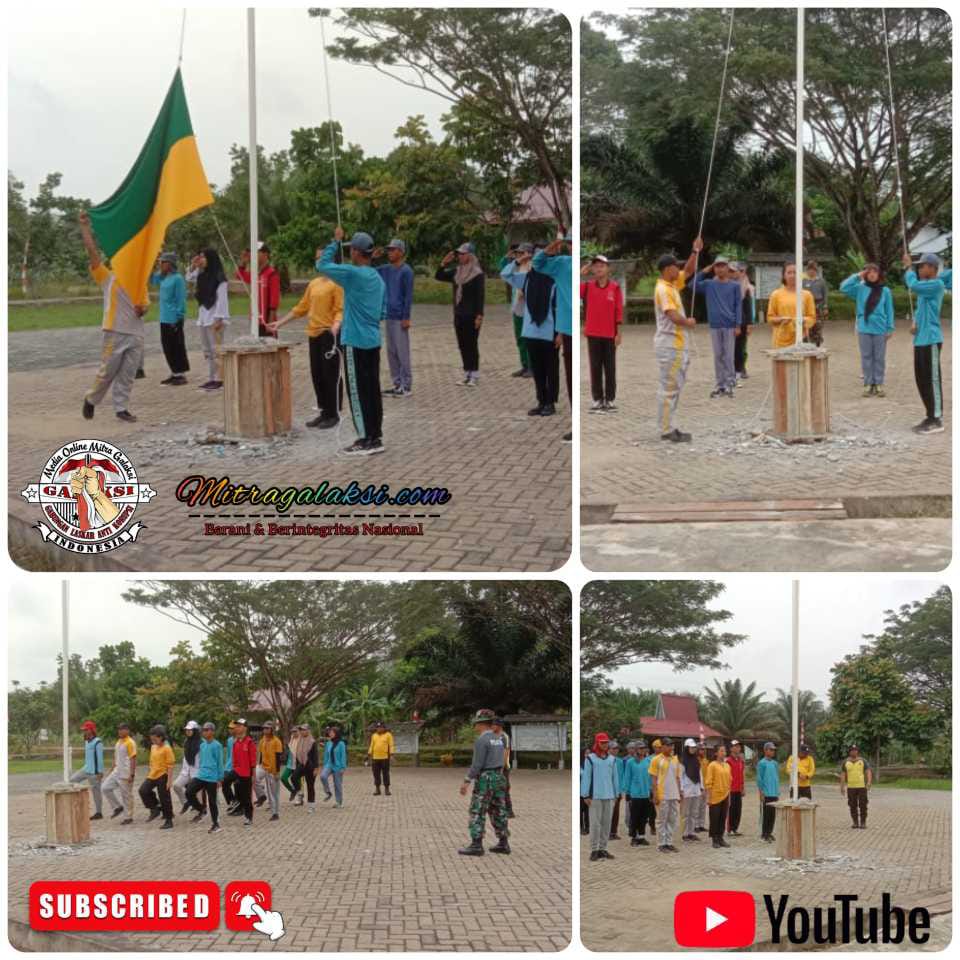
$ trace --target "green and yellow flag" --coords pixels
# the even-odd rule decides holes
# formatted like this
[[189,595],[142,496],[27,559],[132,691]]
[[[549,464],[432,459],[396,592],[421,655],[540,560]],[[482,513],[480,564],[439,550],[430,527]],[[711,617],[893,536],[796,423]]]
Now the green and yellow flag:
[[103,250],[109,258],[116,279],[135,304],[148,303],[148,280],[157,256],[161,251],[166,230],[176,220],[214,201],[199,155],[184,92],[181,74],[178,68],[153,128],[133,167],[117,191],[107,200],[89,211],[92,228]]

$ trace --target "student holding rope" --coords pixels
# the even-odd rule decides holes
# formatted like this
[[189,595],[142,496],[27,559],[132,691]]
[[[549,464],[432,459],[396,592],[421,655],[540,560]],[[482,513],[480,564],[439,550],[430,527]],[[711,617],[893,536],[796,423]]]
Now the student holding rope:
[[350,406],[358,439],[343,452],[350,455],[370,455],[384,452],[382,433],[383,408],[379,373],[381,341],[380,324],[385,315],[386,287],[379,273],[371,264],[374,247],[373,237],[364,232],[356,232],[350,240],[350,264],[336,263],[336,256],[345,235],[339,224],[334,231],[334,240],[324,248],[316,263],[317,272],[333,281],[344,290],[343,322],[340,337],[340,347]]
[[840,286],[840,292],[856,302],[856,326],[861,357],[864,397],[875,396],[884,397],[885,361],[887,342],[895,331],[894,307],[891,289],[884,285],[882,272],[877,264],[867,263],[863,270],[846,278]]
[[689,343],[687,329],[695,326],[695,320],[686,316],[680,294],[688,279],[694,275],[698,255],[703,246],[702,239],[698,237],[694,242],[692,251],[681,270],[680,263],[671,253],[661,256],[656,264],[660,275],[656,284],[654,298],[656,329],[654,340],[654,351],[659,374],[658,393],[658,420],[661,439],[673,442],[690,442],[693,436],[674,427],[674,419],[689,364]]
[[906,252],[902,258],[905,269],[904,281],[910,292],[918,297],[911,331],[914,336],[914,363],[916,383],[926,411],[926,418],[912,429],[919,434],[928,434],[944,432],[940,359],[943,340],[940,316],[944,295],[952,286],[952,271],[947,270],[940,274],[941,261],[934,253],[925,253],[915,266]]

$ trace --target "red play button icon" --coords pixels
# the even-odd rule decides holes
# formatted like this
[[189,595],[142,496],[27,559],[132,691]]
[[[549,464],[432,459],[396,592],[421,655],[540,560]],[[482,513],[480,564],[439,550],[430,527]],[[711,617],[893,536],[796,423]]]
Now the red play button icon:
[[676,896],[674,904],[674,931],[677,944],[683,947],[718,948],[741,948],[753,944],[755,936],[755,904],[751,894],[740,891],[687,891]]

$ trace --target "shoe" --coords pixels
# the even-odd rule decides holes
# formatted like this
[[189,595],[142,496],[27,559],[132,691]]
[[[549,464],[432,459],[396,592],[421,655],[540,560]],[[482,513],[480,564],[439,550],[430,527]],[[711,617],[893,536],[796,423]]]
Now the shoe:
[[658,852],[664,853],[668,853],[670,852],[669,847],[665,846],[658,846],[657,848]]
[[548,416],[553,416],[556,412],[554,404],[550,403],[544,405],[541,409],[540,415],[545,417]]
[[731,846],[722,838],[720,838],[715,845],[721,848],[728,848]]
[[320,413],[319,415],[305,422],[305,426],[309,428],[313,428],[318,427],[324,422],[326,418],[324,414]]
[[749,375],[747,371],[745,369],[740,375],[741,380],[745,380],[749,379]]
[[469,374],[466,374],[462,380],[458,381],[460,385],[467,386],[471,384],[472,379]]
[[243,826],[248,827],[248,826],[252,826],[252,819],[248,818],[245,818],[243,822]]
[[604,404],[602,400],[594,400],[591,405],[589,413],[601,413],[605,412]]
[[[391,792],[389,787],[385,787],[385,795],[387,796],[391,796]],[[508,817],[510,816],[508,813]]]
[[239,809],[235,809],[228,812],[227,816],[234,817],[243,816],[244,814],[243,810]]
[[234,802],[228,805],[228,814],[231,815],[240,811],[240,806],[238,802]]
[[859,829],[859,824],[855,822],[854,822],[851,827],[851,829]]
[[474,840],[467,846],[458,849],[458,854],[465,856],[483,856],[485,851],[481,840]]
[[402,396],[403,392],[399,386],[394,386],[394,387],[387,389],[382,390],[381,392],[383,396],[393,397]]
[[95,406],[86,399],[84,399],[82,407],[82,415],[84,419],[90,420],[94,418]]
[[304,798],[302,794],[297,794],[295,801],[295,805],[300,806],[304,806]]
[[131,818],[125,818],[124,820],[120,821],[120,825],[129,825],[133,823],[135,821]]
[[343,803],[341,802],[336,802],[334,806],[335,809],[342,809],[343,807]]
[[511,854],[511,849],[506,837],[502,837],[496,846],[488,848],[489,852],[500,854]]
[[346,455],[365,455],[368,442],[365,438],[358,438],[354,443],[342,451]]
[[143,368],[139,368],[135,375],[135,379],[139,380],[140,379],[145,379],[146,375]]
[[606,401],[604,407],[606,411],[617,411],[617,406],[615,401]]
[[562,443],[572,443],[572,439],[573,437],[572,432],[567,432],[569,433],[564,434],[562,438]]
[[324,802],[328,801],[333,798],[333,793],[327,792],[324,797]]
[[189,802],[183,802],[179,815],[183,815],[189,810],[191,806]]
[[364,452],[367,455],[376,455],[385,452],[385,448],[382,439],[378,438],[369,441]]
[[270,820],[271,821],[279,821],[280,817],[277,813],[271,815]]
[[137,417],[128,411],[124,410],[116,413],[116,417],[121,420],[125,422],[131,422],[129,423],[137,422]]
[[314,803],[309,803],[307,806],[307,812],[312,814],[316,812],[316,804]]
[[89,817],[89,821],[102,820],[103,818],[103,814],[98,812]]
[[861,822],[860,827],[860,829],[866,829],[866,824],[865,822]]
[[532,370],[526,368],[521,375],[522,378],[532,378],[533,376]]
[[718,387],[711,391],[709,395],[709,399],[714,399],[724,395],[726,391],[724,388],[720,388]]
[[376,788],[373,794],[375,796],[380,796],[381,794],[381,790],[378,786],[378,788]]
[[729,831],[728,836],[735,837],[739,837],[743,834],[739,831],[733,830],[735,831]]
[[477,387],[479,384],[477,376],[472,376],[467,379],[464,386],[473,387]]
[[199,385],[198,389],[205,390],[211,389],[215,381],[209,380]]
[[718,840],[715,837],[712,841],[712,846],[714,849],[719,848],[720,845]]
[[918,427],[914,427],[914,432],[921,434],[931,434],[943,432],[944,427],[941,419],[934,419],[926,422]]
[[880,398],[884,398],[886,395],[883,385],[876,385],[874,391],[874,395]]
[[160,381],[161,385],[170,385],[175,381],[176,377],[175,375],[172,375]]
[[692,835],[688,838],[692,841],[696,842],[700,842],[701,838],[700,837],[695,835]]
[[161,815],[161,811],[158,809],[152,809],[150,813],[146,822],[151,822],[157,818]]
[[172,819],[166,819],[159,829],[164,830],[173,829],[173,823]]
[[681,840],[685,842],[697,839],[694,835],[682,835]]
[[181,385],[186,385],[188,381],[185,376],[179,375],[172,379],[170,385],[180,386]]
[[862,397],[868,397],[872,395],[874,391],[874,387],[871,385],[865,385],[862,392]]
[[646,839],[641,837],[636,840],[636,845],[643,846],[649,846],[650,844]]
[[212,834],[215,833],[221,832],[221,828],[218,824],[214,824],[209,828],[208,833]]
[[528,410],[528,416],[541,416],[545,405],[539,405]]
[[668,433],[661,434],[661,440],[668,440],[676,443],[692,441],[692,435],[688,433],[685,433],[676,428]]
[[611,833],[608,838],[610,840],[617,840],[621,839],[620,835],[615,833]]
[[723,395],[732,400],[735,396],[735,387],[730,387],[723,390]]
[[210,390],[217,390],[223,388],[223,381],[219,380],[211,381]]
[[615,859],[614,855],[610,854],[606,849],[599,851],[599,854],[601,858],[610,860]]
[[259,808],[265,804],[267,799],[265,795],[262,797],[258,798],[255,805]]
[[679,853],[680,851],[674,845],[670,844],[666,848],[669,852],[674,853]]
[[639,838],[632,838],[630,844],[632,846],[640,846],[642,842]]
[[114,809],[113,813],[111,815],[111,820],[121,815],[124,811],[124,807],[119,807]]
[[198,812],[191,820],[192,823],[197,823],[204,819],[205,814],[202,812]]
[[513,378],[519,378],[524,376],[527,372],[527,368],[522,368],[509,375]]

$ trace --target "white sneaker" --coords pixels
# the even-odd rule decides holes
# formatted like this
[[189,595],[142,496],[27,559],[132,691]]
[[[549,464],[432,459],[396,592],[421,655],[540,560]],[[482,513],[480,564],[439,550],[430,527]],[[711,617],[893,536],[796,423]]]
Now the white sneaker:
[[590,413],[602,413],[604,410],[604,404],[602,400],[594,400],[591,405]]
[[309,813],[315,813],[316,811],[316,805],[315,803],[311,803],[307,805],[307,809]]
[[615,401],[607,401],[605,404],[605,409],[609,411],[615,411],[617,408]]

